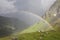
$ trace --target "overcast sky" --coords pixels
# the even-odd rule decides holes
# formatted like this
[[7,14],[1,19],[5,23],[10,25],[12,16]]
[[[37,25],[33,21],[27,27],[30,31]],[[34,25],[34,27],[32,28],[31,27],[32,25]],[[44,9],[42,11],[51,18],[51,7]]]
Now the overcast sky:
[[50,8],[50,6],[57,0],[16,0],[16,6],[19,10],[23,10],[33,12],[41,16],[41,14],[42,16],[44,12]]
[[43,15],[41,14],[48,9],[54,2],[56,0],[0,0],[0,14],[11,13],[12,12],[16,12],[17,10],[21,11],[19,10],[26,11],[33,12],[39,15]]

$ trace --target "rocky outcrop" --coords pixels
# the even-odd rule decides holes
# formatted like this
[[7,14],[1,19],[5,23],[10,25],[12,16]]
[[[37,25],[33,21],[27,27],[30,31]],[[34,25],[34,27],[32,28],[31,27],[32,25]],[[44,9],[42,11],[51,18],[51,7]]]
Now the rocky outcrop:
[[59,26],[58,25],[59,24],[60,24],[60,5],[60,0],[56,0],[56,2],[52,5],[48,11],[46,11],[45,15],[42,17],[49,22],[52,26],[56,27],[57,25],[59,27],[60,27],[60,25]]

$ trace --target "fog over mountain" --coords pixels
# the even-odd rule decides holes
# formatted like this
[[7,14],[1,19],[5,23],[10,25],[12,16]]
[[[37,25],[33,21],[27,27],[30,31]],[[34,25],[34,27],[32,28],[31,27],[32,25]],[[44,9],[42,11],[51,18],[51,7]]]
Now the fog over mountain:
[[29,12],[22,11],[20,12],[12,13],[11,15],[11,13],[1,16],[0,17],[0,29],[1,27],[0,32],[0,37],[6,36],[12,34],[14,32],[18,32],[19,30],[19,32],[27,28],[40,21],[40,17],[38,17],[38,16],[34,14]]
[[7,36],[11,34],[19,31],[19,32],[28,27],[30,25],[28,25],[22,21],[17,19],[18,18],[13,18],[0,16],[0,37],[2,37]]
[[19,19],[19,20],[24,22],[28,25],[30,25],[28,26],[35,24],[33,23],[37,23],[40,19],[39,17],[35,16],[36,14],[29,12],[25,11],[21,11],[19,12],[6,14],[1,16],[3,16],[12,18],[16,18]]

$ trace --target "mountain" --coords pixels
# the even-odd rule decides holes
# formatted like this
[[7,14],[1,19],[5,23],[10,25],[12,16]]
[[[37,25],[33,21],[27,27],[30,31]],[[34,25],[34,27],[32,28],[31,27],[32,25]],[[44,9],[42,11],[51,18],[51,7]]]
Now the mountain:
[[[25,12],[26,11],[16,12],[16,13],[8,13],[8,14],[3,14],[3,15],[0,15],[1,16],[3,17],[3,19],[1,19],[1,21],[3,20],[3,21],[7,21],[8,23],[11,23],[7,26],[10,28],[13,26],[13,29],[16,28],[16,31],[15,32],[21,32],[23,30],[33,25],[34,24],[41,20],[40,19],[39,16],[35,15],[35,14],[29,12]],[[11,27],[9,25],[11,24],[12,25]],[[6,17],[6,18],[5,18]],[[6,20],[5,19],[6,19]],[[2,22],[1,23],[2,23]]]
[[[13,39],[13,37],[17,37],[19,40],[23,40],[24,37],[24,40],[27,39],[29,40],[30,38],[33,40],[34,40],[34,37],[35,37],[36,40],[38,39],[39,40],[40,37],[40,32],[46,32],[47,31],[53,30],[52,26],[49,23],[47,23],[48,22],[42,19],[41,17],[39,22],[25,29],[25,30],[23,30],[22,32],[19,31],[15,36],[14,35],[11,35],[11,37],[10,36],[4,37],[3,38],[0,38],[1,40],[4,40],[5,39],[5,40],[10,40],[10,39]],[[42,34],[42,33],[41,33]],[[35,36],[34,36],[35,35]],[[28,37],[27,37],[28,36]],[[12,38],[11,38],[12,37]],[[32,37],[32,38],[31,37]]]
[[[60,4],[60,0],[57,0],[52,6],[51,8],[50,6],[50,8],[43,17],[46,21],[39,19],[41,20],[34,25],[28,28],[21,32],[21,34],[20,34],[18,39],[21,40],[60,40],[60,29],[59,31],[60,27],[60,11],[59,13],[60,9],[59,11],[60,6],[59,8]],[[54,30],[53,29],[52,31],[50,27],[51,25]],[[50,29],[51,30],[46,31],[48,29]],[[47,20],[48,23],[46,23]],[[41,31],[42,31],[42,32],[41,33]]]
[[[59,14],[60,16],[60,9],[59,11],[60,7],[60,0],[57,0],[50,8],[48,11],[46,11],[45,15],[41,16],[48,21],[50,20],[50,22],[51,22],[60,18]],[[46,19],[50,18],[49,19],[49,20]]]
[[[42,26],[41,25],[43,25],[43,23],[39,24],[41,23],[39,22],[40,23],[36,25],[35,23],[35,26],[34,26],[23,31],[22,30],[22,34],[19,36],[19,40],[28,40],[26,39],[31,40],[60,40],[60,0],[56,0],[56,1],[45,14],[45,15],[41,17],[43,18],[52,26],[54,30],[44,31],[46,32],[37,31],[35,30],[39,30],[39,26],[40,24],[40,28],[41,27],[45,27],[46,24],[46,22],[44,26]],[[38,29],[37,27],[38,26]],[[49,27],[49,26],[48,25],[48,27]],[[31,33],[31,31],[32,31],[32,32]],[[35,31],[37,32],[34,32]],[[27,34],[27,32],[28,32],[28,33]]]
[[28,25],[30,26],[39,21],[41,19],[38,17],[34,15],[37,15],[28,11],[17,11],[19,12],[12,13],[2,14],[2,16],[14,18],[16,18],[24,22]]
[[25,25],[27,24],[15,18],[11,18],[2,16],[0,16],[0,37],[4,37],[16,32],[21,31],[23,28],[23,26],[27,26]]
[[[56,2],[50,8],[48,11],[46,11],[45,15],[43,16],[44,19],[47,20],[52,26],[55,26],[57,28],[58,27],[58,28],[60,28],[60,21],[59,21],[60,20],[60,0],[56,0]],[[57,26],[57,27],[56,26]]]
[[[59,7],[58,6],[60,5],[60,0],[58,0],[52,5],[52,7],[47,11],[46,14],[43,16],[44,19],[40,18],[40,17],[38,17],[39,18],[39,21],[37,20],[36,23],[34,25],[32,25],[25,28],[23,27],[25,30],[22,31],[23,31],[18,33],[18,35],[15,36],[14,37],[17,37],[18,40],[60,40],[60,31],[58,30],[58,27],[60,29],[59,27],[60,27],[60,16],[59,15],[60,15],[60,13],[59,13]],[[29,21],[28,23],[30,22],[33,22],[33,21],[29,21],[30,19],[28,19],[29,18],[32,17],[31,15],[33,15],[33,14],[28,14],[26,13],[26,14],[22,13],[21,14],[8,14],[8,15],[7,14],[3,16],[6,16],[11,18],[11,17],[15,17],[15,18],[21,19],[19,18],[20,17],[24,19],[24,18],[28,18],[22,21],[25,21],[28,20]],[[10,38],[10,36],[7,37],[7,38],[3,38],[1,40],[10,40],[10,39],[13,39],[13,37],[12,38]],[[35,16],[32,18],[33,20],[35,20],[35,19],[33,19],[34,17],[37,17],[37,16]],[[58,14],[56,9],[58,8]],[[27,17],[24,16],[29,15]],[[19,17],[17,15],[19,15]],[[53,31],[52,29],[54,29]],[[13,15],[15,15],[13,16]],[[20,15],[22,15],[20,16]],[[44,19],[46,19],[44,20]],[[45,21],[45,20],[47,20]],[[34,21],[35,22],[35,21]],[[20,23],[20,22],[19,23]],[[52,27],[53,27],[53,28]],[[9,39],[10,38],[10,39]]]
[[26,29],[21,32],[21,34],[26,33],[30,33],[38,31],[38,32],[43,31],[45,31],[54,30],[52,26],[46,21],[44,19],[40,18],[40,21]]

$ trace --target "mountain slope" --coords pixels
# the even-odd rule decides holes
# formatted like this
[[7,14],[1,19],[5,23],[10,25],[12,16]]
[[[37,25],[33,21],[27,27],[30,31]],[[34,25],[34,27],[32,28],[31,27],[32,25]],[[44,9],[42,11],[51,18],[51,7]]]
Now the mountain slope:
[[54,30],[50,24],[46,21],[42,19],[39,21],[39,22],[26,29],[21,32],[22,33],[29,33],[39,31],[43,31]]
[[55,28],[56,31],[58,29],[60,32],[59,27],[60,29],[60,0],[56,0],[56,2],[52,5],[48,11],[46,11],[45,15],[42,17],[47,21]]
[[[34,26],[31,27],[32,27],[25,30],[22,33],[23,34],[19,35],[19,38],[18,38],[19,40],[60,40],[60,0],[58,0],[52,5],[52,7],[46,12],[45,16],[43,16],[45,20],[47,20],[52,26],[54,28],[54,30],[50,30],[51,31],[41,32],[41,31],[40,32],[36,30],[39,30],[39,26],[41,27],[41,24],[44,24],[44,23],[42,23],[40,24],[40,21],[39,24],[35,24]],[[28,31],[29,33],[27,33]],[[45,25],[43,26],[44,27]],[[56,10],[56,9],[58,9]],[[31,32],[31,31],[33,31]],[[58,12],[57,12],[58,11]],[[38,27],[37,26],[38,26]],[[49,27],[49,26],[48,27]],[[37,28],[36,27],[37,27]],[[36,32],[35,31],[36,31]]]
[[40,32],[36,31],[38,32],[26,33],[22,34],[18,36],[18,40],[60,40],[60,32],[51,30],[50,31],[44,32]]
[[[40,34],[39,34],[39,31],[36,31],[37,30],[39,29],[39,26],[41,27],[41,24],[43,24],[42,22],[41,24],[40,23],[39,24],[35,24],[36,25],[31,27],[31,30],[29,28],[28,29],[22,32],[23,34],[21,34],[21,36],[19,36],[19,38],[20,40],[27,40],[28,39],[28,40],[60,40],[60,0],[58,0],[52,5],[52,7],[46,12],[45,16],[42,17],[52,25],[53,28],[54,28],[54,30],[51,30],[46,32],[42,32],[40,31]],[[34,31],[35,30],[36,32],[35,33],[34,32],[30,32],[30,31]],[[38,28],[35,28],[35,26],[37,27],[38,26]],[[27,32],[29,32],[28,34]],[[45,33],[47,33],[46,35]],[[45,25],[43,26],[44,27]],[[41,35],[41,34],[43,34]],[[33,37],[31,38],[31,37]],[[39,38],[39,37],[41,37]],[[35,38],[37,38],[35,39]],[[40,24],[40,25],[39,24]],[[48,26],[49,27],[49,26]],[[36,30],[35,30],[36,29]],[[34,34],[33,34],[34,33]],[[38,35],[37,34],[38,34]],[[40,36],[39,35],[40,35]]]
[[[18,32],[18,31],[21,31],[22,29],[27,28],[23,26],[26,26],[26,23],[23,22],[15,18],[5,17],[4,16],[0,16],[0,37],[3,37],[3,36],[5,37],[5,36],[7,36],[13,33],[13,32]],[[22,25],[24,25],[22,26]],[[24,28],[23,28],[24,27]]]

